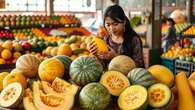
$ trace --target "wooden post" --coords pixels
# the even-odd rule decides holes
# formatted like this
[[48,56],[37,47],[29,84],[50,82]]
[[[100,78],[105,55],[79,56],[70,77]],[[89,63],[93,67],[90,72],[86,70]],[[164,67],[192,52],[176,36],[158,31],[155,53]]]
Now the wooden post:
[[187,14],[186,12],[187,16],[187,20],[188,22],[192,22],[193,16],[193,0],[187,0],[186,3],[186,10]]
[[[151,65],[158,64],[162,63],[161,62],[161,60],[160,55],[162,54],[161,41],[161,18],[162,0],[152,0],[152,15],[151,30],[149,30],[151,34],[152,35],[147,36],[148,49],[144,49],[145,58],[148,58],[144,60],[148,62],[148,66],[147,63],[145,66],[147,67]],[[148,55],[148,56],[146,55],[147,53]]]
[[53,1],[55,0],[46,0],[46,7],[47,15],[50,16],[54,15],[54,6]]
[[159,0],[152,0],[152,22],[150,23],[152,23],[151,27],[152,25],[152,32],[151,32],[152,34],[149,39],[149,48],[154,49],[160,49],[161,47],[161,10],[162,6],[161,5],[162,3],[161,2],[163,1]]

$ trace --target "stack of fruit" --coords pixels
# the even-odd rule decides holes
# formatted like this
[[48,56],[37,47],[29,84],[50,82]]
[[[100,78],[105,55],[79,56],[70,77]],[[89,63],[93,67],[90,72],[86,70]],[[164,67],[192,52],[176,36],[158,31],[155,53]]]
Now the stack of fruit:
[[[166,108],[169,110],[173,110],[177,105],[176,101],[177,97],[170,88],[173,86],[174,81],[174,77],[172,72],[164,66],[158,65],[151,66],[147,69],[141,68],[136,68],[134,61],[129,56],[121,55],[113,58],[109,64],[108,68],[104,68],[101,64],[95,57],[89,56],[81,56],[72,61],[68,56],[60,55],[49,58],[41,62],[38,58],[27,53],[19,58],[16,63],[16,68],[12,70],[10,74],[4,73],[0,73],[0,85],[1,89],[0,98],[0,106],[3,108],[14,108],[18,107],[22,104],[26,110],[30,109],[32,110],[41,109],[54,110],[65,109],[70,110],[75,109],[74,104],[77,109],[86,109],[90,110],[97,109],[103,110],[104,109],[114,109],[113,106],[122,109],[151,109]],[[185,76],[177,76],[181,78],[176,77],[176,81],[179,95],[183,99],[178,101],[180,101],[178,106],[184,110],[192,110],[184,108],[187,106],[180,106],[184,103],[188,103],[184,96],[184,90],[180,90],[184,86],[188,92],[189,86],[183,85],[186,83],[177,83],[182,81]],[[186,94],[189,102],[192,98],[190,94]],[[106,70],[103,75],[103,69]]]
[[[179,58],[180,60],[194,62],[195,60],[195,46],[190,39],[186,38],[182,39],[179,41],[168,50],[167,52],[163,53],[161,57],[170,58],[172,59]],[[178,45],[179,42],[181,45]]]
[[8,40],[4,42],[1,42],[0,47],[0,53],[1,55],[0,60],[0,64],[11,64],[16,62],[16,61],[21,55],[23,51],[23,46],[17,42],[13,42]]
[[190,36],[188,35],[192,36],[195,35],[195,26],[192,26],[184,32],[182,33],[185,35]]
[[39,41],[34,45],[33,43],[32,45],[30,44],[34,42],[32,42],[30,43],[26,41],[12,41],[8,40],[4,42],[1,41],[0,44],[0,64],[15,64],[16,61],[22,54],[29,53],[36,55],[36,56],[41,58],[43,59],[46,57],[39,53],[40,51],[43,52],[39,49],[42,49],[43,51],[43,46],[45,46],[45,44],[40,41]]
[[[183,22],[185,23],[181,23],[175,24],[176,33],[179,34],[180,34],[186,29],[192,25],[189,23]],[[168,30],[168,26],[167,25],[163,25],[162,30],[161,31],[164,36],[166,34]]]
[[43,54],[46,55],[52,56],[59,55],[64,55],[68,56],[73,60],[78,57],[80,56],[91,55],[93,56],[94,55],[87,50],[87,45],[91,42],[93,41],[97,46],[99,48],[98,51],[106,51],[108,50],[107,45],[102,39],[98,38],[95,36],[83,36],[77,35],[73,35],[64,39],[59,40],[58,42],[58,46],[56,47],[50,47],[52,46],[47,47],[44,51],[43,49]]
[[67,24],[70,25],[75,25],[77,27],[81,25],[81,23],[79,19],[74,15],[70,15],[56,16],[37,15],[28,16],[24,15],[17,15],[19,16],[13,15],[2,15],[4,16],[0,16],[0,27],[4,28],[4,27],[8,26],[9,27],[15,27],[13,28],[20,27],[33,27],[42,26],[43,24],[46,25],[53,26],[57,26],[61,25],[62,26]]
[[29,36],[30,37],[34,35],[31,30],[32,29],[13,29],[12,31],[16,40],[27,40]]
[[14,39],[14,37],[13,33],[9,30],[0,30],[0,39],[3,40],[8,40],[11,39],[9,40]]

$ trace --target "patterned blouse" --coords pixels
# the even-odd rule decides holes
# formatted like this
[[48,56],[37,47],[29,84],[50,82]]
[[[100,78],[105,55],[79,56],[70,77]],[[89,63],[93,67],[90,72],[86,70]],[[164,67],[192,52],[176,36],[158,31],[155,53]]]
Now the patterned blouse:
[[124,50],[123,44],[119,44],[114,42],[113,41],[110,37],[105,37],[105,39],[104,39],[109,46],[116,51],[117,54],[122,55],[127,55],[132,58],[135,62],[137,67],[142,67],[144,68],[143,52],[142,48],[142,44],[141,39],[137,36],[135,36],[133,37],[131,42],[129,42],[129,46],[130,44],[132,48],[131,47],[131,51],[130,48],[126,53]]

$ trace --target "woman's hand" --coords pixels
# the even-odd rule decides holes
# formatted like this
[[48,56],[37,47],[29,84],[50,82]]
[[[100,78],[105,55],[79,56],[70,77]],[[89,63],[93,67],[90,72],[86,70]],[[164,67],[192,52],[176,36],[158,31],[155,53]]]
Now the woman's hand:
[[117,55],[117,54],[112,48],[108,46],[109,50],[108,52],[100,52],[102,51],[98,52],[98,49],[96,48],[98,48],[96,44],[94,42],[90,42],[87,46],[87,50],[91,53],[93,54],[97,54],[95,55],[100,59],[111,59]]
[[88,44],[87,45],[87,49],[90,53],[95,54],[96,54],[97,50],[97,46],[93,41]]
[[97,55],[99,59],[111,59],[116,56],[117,56],[117,53],[110,47],[109,46],[109,51],[107,52],[98,52]]

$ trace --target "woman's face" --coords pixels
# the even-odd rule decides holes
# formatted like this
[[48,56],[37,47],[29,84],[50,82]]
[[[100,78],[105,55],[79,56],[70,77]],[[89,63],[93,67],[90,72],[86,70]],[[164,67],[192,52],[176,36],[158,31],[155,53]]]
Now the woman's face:
[[125,22],[124,21],[118,22],[115,21],[109,17],[106,17],[105,20],[105,26],[107,30],[109,33],[109,34],[117,36],[122,36],[124,32],[125,28]]

